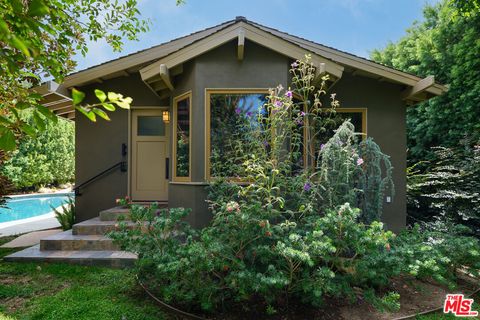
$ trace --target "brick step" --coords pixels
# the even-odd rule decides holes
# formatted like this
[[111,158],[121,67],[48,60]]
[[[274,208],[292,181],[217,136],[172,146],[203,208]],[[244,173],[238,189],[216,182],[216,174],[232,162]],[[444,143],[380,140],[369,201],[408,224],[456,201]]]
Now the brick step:
[[99,251],[53,251],[55,250],[44,251],[40,250],[40,245],[37,245],[17,252],[3,258],[5,261],[12,262],[48,262],[76,264],[80,265],[97,266],[116,268],[125,268],[132,267],[137,259],[137,255],[126,251],[113,251],[109,250]]
[[[74,225],[72,229],[72,235],[104,235],[116,229],[119,222],[113,221],[103,221],[98,217],[91,219],[87,220]],[[128,227],[134,227],[135,225],[132,221],[125,221]]]
[[120,250],[118,245],[114,244],[112,240],[103,235],[73,235],[71,230],[49,236],[40,240],[40,251],[80,251],[78,250],[86,251],[111,251]]

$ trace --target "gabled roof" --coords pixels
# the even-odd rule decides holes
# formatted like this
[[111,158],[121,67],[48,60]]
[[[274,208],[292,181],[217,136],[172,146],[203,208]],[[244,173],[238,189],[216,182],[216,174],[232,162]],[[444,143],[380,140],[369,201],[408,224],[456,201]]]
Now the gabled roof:
[[344,70],[350,72],[396,83],[403,84],[406,88],[402,95],[405,100],[412,102],[422,101],[441,94],[447,90],[446,86],[436,83],[433,77],[421,78],[415,75],[401,71],[349,53],[342,51],[253,22],[241,16],[237,18],[183,37],[106,62],[68,75],[62,84],[61,88],[70,88],[117,77],[139,71],[146,84],[156,91],[171,89],[173,84],[169,82],[169,72],[174,75],[182,72],[182,63],[238,37],[238,56],[243,55],[244,38],[250,40],[294,59],[302,58],[306,52],[312,54],[314,63],[319,71],[331,74],[335,78],[340,78]]

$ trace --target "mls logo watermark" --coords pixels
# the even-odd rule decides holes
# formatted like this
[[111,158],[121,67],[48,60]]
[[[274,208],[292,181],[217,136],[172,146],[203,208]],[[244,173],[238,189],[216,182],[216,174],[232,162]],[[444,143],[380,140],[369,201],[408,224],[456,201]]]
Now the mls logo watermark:
[[472,311],[472,307],[474,300],[472,299],[465,298],[463,294],[447,294],[445,299],[443,311],[446,315],[448,313],[452,313],[458,317],[474,317],[478,316],[478,311]]

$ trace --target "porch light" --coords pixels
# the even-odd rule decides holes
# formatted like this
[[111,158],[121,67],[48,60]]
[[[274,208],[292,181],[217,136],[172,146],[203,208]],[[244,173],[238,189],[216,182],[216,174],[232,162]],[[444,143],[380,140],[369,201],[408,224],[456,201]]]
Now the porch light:
[[170,121],[170,115],[169,111],[163,111],[162,114],[162,118],[164,123],[168,124]]

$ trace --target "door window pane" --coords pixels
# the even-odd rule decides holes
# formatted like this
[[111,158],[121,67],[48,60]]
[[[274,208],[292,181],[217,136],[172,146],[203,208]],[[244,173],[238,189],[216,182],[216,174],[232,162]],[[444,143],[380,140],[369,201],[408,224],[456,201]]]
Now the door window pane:
[[137,129],[137,136],[165,136],[165,125],[161,116],[138,116]]

